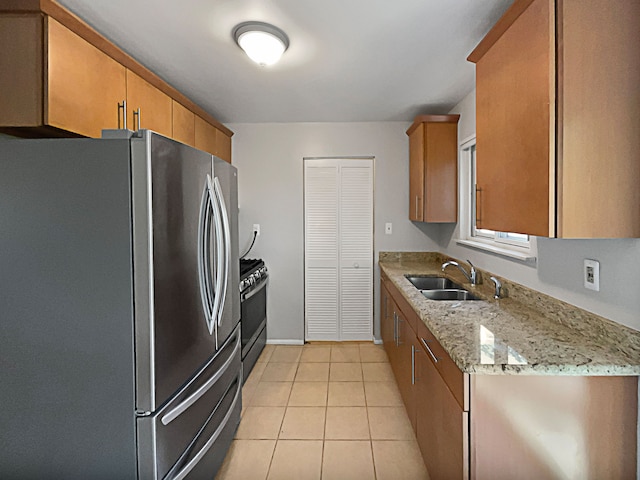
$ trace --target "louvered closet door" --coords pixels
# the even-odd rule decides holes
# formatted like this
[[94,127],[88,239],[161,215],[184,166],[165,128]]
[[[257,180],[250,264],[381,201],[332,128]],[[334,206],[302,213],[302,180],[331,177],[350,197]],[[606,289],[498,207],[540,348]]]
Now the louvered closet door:
[[372,340],[373,301],[372,296],[373,274],[373,161],[369,159],[310,159],[305,161],[305,333],[307,340]]

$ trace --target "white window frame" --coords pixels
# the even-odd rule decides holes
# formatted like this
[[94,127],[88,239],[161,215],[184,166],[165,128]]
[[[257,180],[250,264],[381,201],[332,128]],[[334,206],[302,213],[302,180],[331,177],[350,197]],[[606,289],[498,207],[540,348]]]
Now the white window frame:
[[527,237],[526,241],[516,237],[521,235],[508,232],[498,232],[490,230],[476,229],[475,222],[475,175],[474,162],[476,139],[475,134],[461,142],[459,152],[459,166],[460,178],[459,183],[460,227],[459,234],[460,238],[456,240],[457,243],[468,247],[483,250],[515,260],[536,263],[536,252],[535,237]]

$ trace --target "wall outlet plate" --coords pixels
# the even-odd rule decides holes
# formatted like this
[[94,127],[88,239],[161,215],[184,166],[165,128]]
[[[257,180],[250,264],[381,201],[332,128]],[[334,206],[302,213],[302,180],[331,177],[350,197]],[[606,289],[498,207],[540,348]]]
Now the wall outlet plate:
[[253,224],[253,232],[256,233],[256,236],[260,236],[260,224]]
[[595,260],[585,259],[584,264],[583,273],[584,287],[591,290],[599,291],[599,262]]

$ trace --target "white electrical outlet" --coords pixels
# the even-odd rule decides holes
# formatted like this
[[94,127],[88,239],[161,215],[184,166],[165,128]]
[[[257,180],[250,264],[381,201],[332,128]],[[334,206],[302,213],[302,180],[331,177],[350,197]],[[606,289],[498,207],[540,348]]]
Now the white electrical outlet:
[[392,234],[392,223],[386,223],[385,226],[385,234],[390,235]]
[[584,287],[591,290],[599,291],[599,262],[595,260],[585,259],[584,262],[583,276],[584,280]]
[[260,236],[260,224],[253,224],[253,232],[257,235],[255,236]]

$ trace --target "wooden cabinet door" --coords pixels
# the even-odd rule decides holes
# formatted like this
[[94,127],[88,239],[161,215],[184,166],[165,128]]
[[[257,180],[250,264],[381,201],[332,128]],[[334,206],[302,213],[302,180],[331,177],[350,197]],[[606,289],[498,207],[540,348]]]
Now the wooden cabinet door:
[[15,15],[1,14],[0,22],[0,127],[32,127],[42,125],[43,120],[44,72],[44,20],[43,16],[37,14],[27,15]]
[[114,60],[50,17],[47,17],[48,28],[47,43],[48,66],[47,73],[48,87],[47,91],[45,124],[64,130],[91,137],[100,137],[103,129],[118,129],[118,104],[126,98],[125,68]]
[[394,374],[409,418],[413,427],[415,428],[415,395],[413,385],[413,376],[414,372],[413,365],[413,350],[416,343],[416,337],[406,317],[401,311],[397,310],[397,345]]
[[409,138],[410,179],[409,184],[409,220],[418,221],[440,223],[455,223],[457,219],[457,199],[458,193],[457,170],[457,126],[459,119],[459,115],[421,115],[416,117],[413,124],[407,131]]
[[200,116],[196,115],[195,118],[195,147],[199,149],[215,155],[216,153],[216,128],[201,118]]
[[227,135],[221,130],[216,128],[216,156],[230,163],[231,163],[232,147],[232,141],[231,137]]
[[[167,95],[130,70],[126,70],[127,84],[127,108],[128,112],[127,116],[128,128],[132,130],[137,130],[139,121],[140,128],[152,130],[168,137],[172,137],[172,99]],[[134,114],[139,111],[140,117]]]
[[416,435],[421,452],[431,480],[469,479],[468,432],[468,413],[462,409],[440,375],[433,362],[424,348],[418,348],[416,352],[415,365],[416,370],[415,393],[418,402],[416,406]]
[[457,122],[427,122],[425,126],[425,143],[424,190],[424,221],[439,223],[455,223],[457,219],[458,180],[457,175]]
[[555,57],[552,31],[554,2],[550,0],[534,0],[480,59],[476,66],[477,143],[476,147],[478,228],[543,236],[554,236],[555,148],[555,71],[551,70]]
[[195,114],[184,106],[172,99],[172,137],[176,140],[191,146],[195,146]]
[[409,134],[409,173],[410,177],[409,182],[409,219],[412,221],[423,221],[424,199],[424,149],[425,131],[422,123]]
[[393,315],[394,309],[393,301],[383,281],[380,282],[380,294],[381,298],[380,302],[380,319],[381,323],[380,327],[383,344],[389,358],[391,358],[392,350],[395,346],[395,338],[394,334],[395,330],[394,319]]
[[638,186],[640,182],[640,97],[639,93],[640,77],[640,2],[632,0],[610,2],[605,0],[559,1],[558,23],[562,25],[557,43],[563,47],[557,58],[560,65],[558,75],[558,111],[563,113],[558,120],[558,130],[561,134],[562,141],[558,143],[558,164],[562,169],[557,181],[558,200],[557,236],[565,238],[585,238],[640,237],[640,190]]

